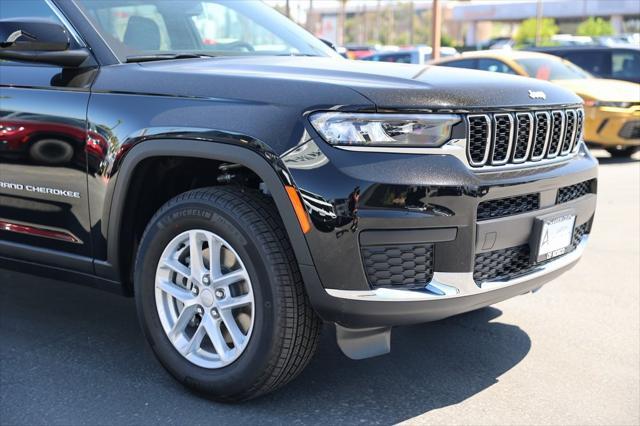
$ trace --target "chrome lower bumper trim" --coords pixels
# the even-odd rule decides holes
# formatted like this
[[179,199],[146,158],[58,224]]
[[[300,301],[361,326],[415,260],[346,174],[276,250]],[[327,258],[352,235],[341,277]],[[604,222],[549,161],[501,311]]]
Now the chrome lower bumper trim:
[[535,268],[528,274],[509,280],[500,280],[483,282],[480,286],[475,283],[472,272],[466,273],[448,273],[436,272],[431,282],[422,290],[406,290],[383,288],[372,290],[351,290],[325,289],[330,296],[338,298],[365,301],[415,302],[420,301],[433,301],[467,296],[484,293],[520,284],[543,276],[562,268],[566,267],[579,260],[583,253],[588,241],[588,236],[583,236],[581,241],[575,250],[555,260]]

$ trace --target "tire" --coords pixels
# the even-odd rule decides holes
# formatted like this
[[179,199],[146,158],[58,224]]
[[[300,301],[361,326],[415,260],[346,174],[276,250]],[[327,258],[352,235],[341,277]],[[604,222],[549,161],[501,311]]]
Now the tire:
[[72,145],[64,140],[47,138],[45,139],[41,139],[35,142],[30,146],[29,151],[30,158],[37,163],[42,164],[55,166],[68,164],[73,159],[74,149]]
[[[182,194],[167,202],[152,218],[143,235],[135,264],[135,296],[139,319],[144,333],[153,351],[163,366],[178,380],[188,387],[221,401],[239,401],[254,398],[279,388],[297,376],[307,366],[317,347],[322,323],[310,306],[293,252],[276,209],[268,199],[255,191],[231,187],[214,187],[195,190]],[[209,259],[209,267],[215,264],[215,258],[234,265],[234,274],[244,268],[247,279],[240,282],[243,290],[235,291],[230,284],[226,289],[230,300],[249,300],[248,294],[252,290],[253,304],[245,311],[225,311],[223,306],[211,308],[208,287],[191,279],[199,289],[197,306],[204,311],[199,320],[197,315],[189,322],[180,338],[174,338],[178,334],[165,331],[167,315],[173,315],[181,304],[172,299],[175,288],[170,286],[170,294],[156,288],[156,278],[160,283],[167,277],[180,277],[175,271],[167,275],[161,260],[181,258],[166,257],[176,239],[180,239],[187,232],[189,241],[197,241],[196,247],[205,247],[202,259]],[[189,340],[189,330],[193,331],[192,340],[204,333],[209,340],[203,339],[200,347],[188,355],[182,355],[177,348],[186,353],[191,344],[181,345],[174,342]],[[211,241],[211,233],[232,249],[224,248],[222,256],[212,256],[208,245],[218,247],[217,243],[201,243],[200,239]],[[188,271],[198,270],[197,262],[191,263],[192,245],[188,247]],[[214,329],[210,326],[216,312],[225,325]],[[214,270],[220,271],[227,267],[223,264],[219,269],[212,267],[210,288],[217,288]],[[229,363],[222,359],[228,348],[236,358]],[[229,331],[234,321],[244,337],[235,332],[236,340]],[[177,244],[176,255],[187,251]],[[221,331],[224,343],[214,337]],[[229,321],[229,312],[237,317]],[[175,303],[165,303],[168,297]],[[183,324],[179,319],[173,324]]]
[[635,147],[631,146],[632,147],[626,147],[618,149],[619,148],[606,148],[607,151],[612,157],[617,158],[628,158],[632,156],[636,151],[639,148]]

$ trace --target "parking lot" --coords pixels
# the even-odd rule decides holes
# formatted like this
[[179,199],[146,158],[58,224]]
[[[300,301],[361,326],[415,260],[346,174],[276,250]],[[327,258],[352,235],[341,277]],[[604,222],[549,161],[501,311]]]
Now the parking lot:
[[325,328],[321,348],[311,364],[297,380],[275,394],[240,405],[217,404],[190,393],[167,374],[146,347],[137,322],[133,300],[71,284],[0,270],[0,425],[37,424],[297,424],[387,424],[399,422],[441,424],[638,424],[640,420],[640,323],[639,300],[640,274],[640,160],[611,160],[606,153],[597,152],[601,160],[598,210],[589,248],[578,266],[534,295],[521,296],[486,309],[434,323],[396,329],[392,336],[392,354],[364,361],[350,361],[338,351],[330,327]]

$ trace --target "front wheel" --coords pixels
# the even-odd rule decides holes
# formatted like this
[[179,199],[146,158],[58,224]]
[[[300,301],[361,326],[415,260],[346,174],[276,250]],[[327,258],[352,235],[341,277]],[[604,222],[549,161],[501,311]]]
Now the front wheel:
[[607,151],[612,157],[617,158],[628,158],[632,156],[638,149],[638,147],[630,146],[631,147],[611,148],[606,148]]
[[151,220],[142,239],[135,266],[135,289],[137,308],[144,333],[158,359],[173,376],[186,385],[220,400],[232,401],[249,399],[276,389],[295,377],[306,366],[316,349],[319,337],[320,321],[313,311],[306,296],[292,250],[274,206],[258,193],[230,187],[197,189],[178,196],[165,204]]

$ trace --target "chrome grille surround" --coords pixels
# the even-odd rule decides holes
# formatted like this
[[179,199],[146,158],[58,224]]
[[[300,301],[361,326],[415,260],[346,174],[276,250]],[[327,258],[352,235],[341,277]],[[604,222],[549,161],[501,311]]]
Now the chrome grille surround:
[[560,154],[562,155],[566,155],[570,153],[572,149],[575,142],[576,123],[577,119],[577,114],[575,110],[566,110],[565,114],[566,118],[566,127],[564,136],[562,140],[562,146]]
[[530,158],[531,161],[539,161],[543,159],[546,153],[549,144],[551,125],[551,117],[550,113],[546,111],[536,112],[535,117],[536,128],[534,148]]
[[487,114],[467,114],[467,159],[470,167],[476,169],[480,168],[487,169],[503,166],[516,165],[526,166],[527,163],[550,160],[560,161],[577,151],[584,126],[584,113],[582,108],[573,108],[546,110],[531,112],[498,112]]
[[[479,114],[477,115],[471,115],[467,116],[467,149],[469,162],[472,167],[485,165],[488,159],[491,148],[491,142],[492,138],[491,129],[491,120],[489,115],[485,114]],[[484,134],[482,120],[485,124],[486,137]],[[477,157],[480,153],[481,157]]]
[[514,144],[515,144],[513,154],[512,161],[517,164],[525,162],[530,154],[532,146],[535,126],[533,113],[516,113],[516,134]]
[[580,108],[576,110],[577,117],[576,115],[576,129],[575,140],[572,148],[572,152],[576,153],[579,147],[579,142],[583,139],[584,123],[584,109]]
[[511,154],[513,144],[514,126],[514,117],[510,114],[494,114],[493,119],[493,141],[491,153],[491,165],[504,165],[509,161]]

